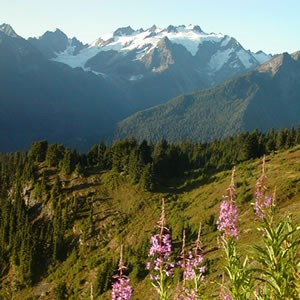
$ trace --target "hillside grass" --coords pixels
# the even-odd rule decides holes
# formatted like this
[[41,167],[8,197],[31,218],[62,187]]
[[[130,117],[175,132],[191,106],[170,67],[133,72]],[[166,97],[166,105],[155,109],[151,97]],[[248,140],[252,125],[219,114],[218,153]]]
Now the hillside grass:
[[[111,259],[112,263],[117,268],[120,244],[124,244],[125,259],[130,265],[129,271],[134,272],[134,262],[145,262],[145,258],[136,256],[146,244],[144,251],[148,252],[150,235],[157,230],[156,224],[160,216],[161,197],[166,199],[166,218],[172,234],[174,249],[174,258],[179,254],[181,245],[182,231],[185,227],[189,234],[187,240],[189,245],[196,239],[199,223],[203,224],[202,238],[205,260],[209,270],[205,282],[204,294],[210,299],[218,298],[219,288],[216,284],[221,282],[223,259],[223,254],[218,243],[219,232],[215,229],[218,216],[220,204],[230,182],[231,170],[204,175],[202,170],[197,170],[187,173],[185,177],[172,182],[169,186],[152,193],[141,191],[139,187],[131,184],[126,176],[112,172],[102,172],[94,168],[86,171],[86,177],[72,176],[62,176],[61,179],[65,184],[62,190],[64,201],[71,201],[72,196],[76,198],[80,203],[74,226],[66,232],[65,238],[70,244],[66,259],[52,267],[48,273],[44,275],[41,281],[32,288],[13,292],[5,287],[5,280],[9,281],[10,273],[2,283],[3,295],[17,299],[54,299],[54,291],[57,284],[63,280],[68,288],[74,290],[68,299],[90,299],[90,283],[95,284],[97,272],[105,260]],[[267,185],[271,195],[276,186],[277,220],[292,212],[294,222],[300,225],[300,145],[287,151],[275,153],[267,157]],[[257,225],[251,204],[254,200],[254,191],[255,183],[261,172],[261,158],[236,165],[236,189],[239,218],[239,228],[240,238],[238,242],[239,247],[243,253],[251,255],[248,249],[260,242],[260,235],[256,229]],[[134,290],[133,299],[157,299],[148,277],[141,281],[133,279]],[[91,205],[93,209],[93,234],[84,234],[87,229],[88,209]],[[100,296],[93,299],[110,299],[110,290]],[[54,174],[52,169],[49,181],[50,186],[54,181]]]

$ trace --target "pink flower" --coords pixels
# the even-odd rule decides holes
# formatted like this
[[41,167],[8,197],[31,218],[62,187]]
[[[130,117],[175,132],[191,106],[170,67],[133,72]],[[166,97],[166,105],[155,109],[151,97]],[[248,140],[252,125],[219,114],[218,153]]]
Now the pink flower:
[[112,300],[127,300],[131,299],[132,293],[132,289],[130,285],[130,279],[123,276],[124,277],[118,278],[118,280],[112,284]]
[[161,233],[152,235],[150,239],[150,247],[149,254],[150,260],[145,267],[151,271],[150,278],[157,291],[160,293],[164,292],[165,289],[166,279],[174,274],[174,263],[170,262],[170,258],[172,249],[172,245],[171,236],[166,226],[165,211],[165,206],[164,199],[162,199],[162,203],[161,216],[158,225]]
[[123,275],[123,269],[127,269],[126,268],[123,264],[123,246],[121,246],[120,254],[119,269],[119,274],[115,276],[112,277],[117,279],[112,285],[112,300],[130,300],[132,295],[132,288],[130,285],[130,279],[127,277]]
[[223,237],[226,238],[231,236],[237,239],[238,239],[238,235],[237,224],[238,218],[237,209],[235,205],[233,205],[232,201],[228,200],[224,200],[221,204],[219,218],[217,222],[218,227],[217,227],[219,231],[223,232]]
[[151,257],[155,256],[157,254],[165,258],[169,258],[171,254],[171,250],[172,246],[170,234],[156,234],[152,236],[150,241],[151,243],[149,254],[150,258]]
[[237,209],[234,204],[235,200],[235,189],[234,180],[235,172],[235,168],[233,168],[231,182],[227,190],[227,195],[222,197],[226,199],[221,203],[219,217],[217,223],[217,229],[223,233],[223,238],[234,237],[237,241],[238,237],[237,223],[238,219]]
[[[152,259],[146,265],[147,269],[153,269],[154,271],[158,271],[162,270],[166,275],[167,277],[171,276],[174,272],[173,273],[174,264],[171,262],[166,261],[170,258],[172,245],[171,238],[170,234],[166,233],[167,234],[158,234],[152,235],[150,240],[151,244],[150,248],[149,255]],[[155,277],[152,276],[153,280]]]

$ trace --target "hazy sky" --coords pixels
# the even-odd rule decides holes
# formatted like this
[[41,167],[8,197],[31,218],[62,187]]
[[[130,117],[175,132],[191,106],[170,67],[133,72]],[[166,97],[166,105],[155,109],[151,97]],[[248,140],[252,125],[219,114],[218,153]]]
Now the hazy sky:
[[21,0],[0,0],[0,23],[9,23],[19,35],[25,37],[42,35],[45,31],[59,28],[71,37],[75,36],[80,40],[86,43],[90,43],[105,33],[113,31],[118,28],[130,25],[134,29],[147,28],[155,24],[159,27],[165,27],[169,25],[193,24],[198,25],[206,32],[222,33],[235,37],[245,48],[253,51],[262,50],[269,53],[293,52],[300,49],[300,0],[211,0],[207,1],[199,0],[152,0],[148,1],[138,0]]

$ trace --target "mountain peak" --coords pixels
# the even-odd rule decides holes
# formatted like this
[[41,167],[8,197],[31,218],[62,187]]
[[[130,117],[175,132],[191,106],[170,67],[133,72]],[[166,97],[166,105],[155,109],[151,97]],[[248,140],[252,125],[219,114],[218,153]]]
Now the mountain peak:
[[178,33],[178,32],[175,26],[171,25],[170,24],[167,28],[167,32],[170,33],[171,32]]
[[156,25],[152,25],[149,29],[146,30],[150,32],[155,32],[157,30],[157,26]]
[[298,51],[293,53],[292,52],[291,56],[294,60],[299,61],[300,59],[300,51]]
[[124,27],[118,28],[115,32],[114,30],[113,36],[128,36],[132,35],[132,33],[136,32],[130,27],[132,26],[126,26],[128,27]]
[[11,25],[4,23],[1,25],[0,26],[0,31],[7,35],[8,36],[15,38],[18,38],[19,37],[11,26]]
[[193,31],[196,33],[204,33],[200,27],[199,25],[193,25],[191,24],[187,26],[183,25],[173,26],[175,25],[170,25],[165,29],[162,31],[167,31],[169,33],[188,32]]
[[50,37],[54,38],[55,37],[64,39],[68,39],[67,35],[62,31],[60,29],[56,28],[55,31],[47,31],[39,38],[45,38]]
[[193,30],[194,32],[203,33],[203,32],[199,25],[195,25],[193,28]]
[[54,32],[54,33],[59,34],[64,34],[65,36],[65,33],[61,30],[58,28],[56,28]]
[[285,52],[276,56],[272,59],[265,63],[259,66],[257,69],[260,72],[268,72],[272,74],[273,76],[280,70],[283,65],[286,65],[293,61],[294,57]]

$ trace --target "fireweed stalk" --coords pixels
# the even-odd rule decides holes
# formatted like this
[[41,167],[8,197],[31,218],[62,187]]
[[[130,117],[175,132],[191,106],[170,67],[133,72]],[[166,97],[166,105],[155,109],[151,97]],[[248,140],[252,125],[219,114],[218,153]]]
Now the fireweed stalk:
[[174,263],[170,261],[172,246],[171,237],[168,228],[166,227],[165,210],[165,203],[163,198],[162,203],[161,216],[159,221],[158,226],[160,230],[159,234],[155,234],[151,236],[151,244],[149,254],[150,260],[147,264],[147,268],[151,271],[150,277],[152,285],[156,290],[161,300],[166,300],[171,299],[171,294],[169,282],[170,277],[174,274]]
[[119,273],[119,274],[115,276],[112,277],[116,279],[116,280],[112,285],[112,300],[130,300],[132,295],[132,289],[130,285],[130,279],[127,277],[123,275],[123,270],[127,268],[123,265],[123,246],[121,246],[120,254],[119,269],[118,267]]
[[201,289],[200,291],[201,284],[204,279],[204,274],[206,270],[206,266],[203,266],[204,256],[203,257],[202,245],[200,237],[201,233],[201,223],[200,223],[197,240],[196,240],[194,248],[192,250],[188,251],[188,255],[186,257],[185,242],[185,229],[183,232],[182,251],[181,249],[179,266],[183,269],[183,292],[182,299],[189,300],[200,300],[200,295]]
[[242,264],[241,262],[241,258],[237,251],[236,242],[238,239],[238,231],[237,224],[238,218],[237,209],[235,204],[236,200],[235,195],[235,186],[234,182],[235,174],[235,168],[233,168],[231,180],[230,184],[227,190],[227,194],[223,196],[224,200],[221,204],[219,217],[217,223],[218,230],[222,233],[221,238],[221,245],[225,252],[226,258],[225,272],[229,280],[229,285],[227,286],[223,283],[222,283],[220,295],[221,299],[236,299],[243,300],[249,299],[251,288],[251,273],[248,267],[248,260],[247,256]]
[[[262,173],[258,180],[257,180],[255,188],[255,195],[256,199],[255,201],[254,208],[256,216],[260,219],[268,219],[268,222],[272,222],[272,219],[274,212],[272,211],[275,206],[275,197],[272,197],[266,194],[267,190],[268,190],[265,184],[266,180],[266,167],[265,162],[266,158],[267,157],[263,156],[262,169]],[[274,196],[275,196],[275,192],[274,191]]]
[[278,224],[274,221],[275,207],[275,190],[272,197],[266,195],[267,188],[265,184],[266,175],[265,170],[265,157],[263,157],[262,176],[257,180],[256,187],[256,192],[255,213],[260,224],[258,230],[262,233],[263,241],[262,246],[255,246],[255,256],[258,268],[254,270],[257,275],[256,277],[257,281],[255,293],[255,299],[300,299],[300,294],[297,290],[297,284],[299,284],[299,278],[296,277],[299,272],[300,262],[298,254],[300,241],[299,236],[300,227],[295,227],[290,216],[284,217]]

